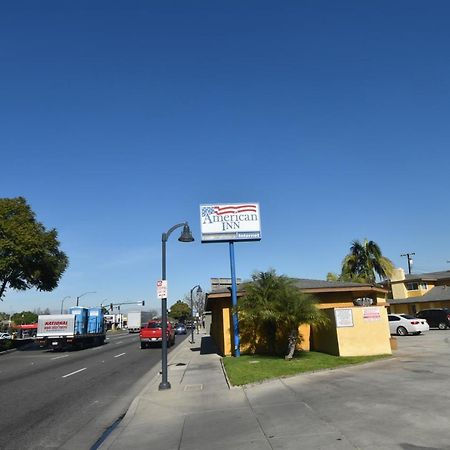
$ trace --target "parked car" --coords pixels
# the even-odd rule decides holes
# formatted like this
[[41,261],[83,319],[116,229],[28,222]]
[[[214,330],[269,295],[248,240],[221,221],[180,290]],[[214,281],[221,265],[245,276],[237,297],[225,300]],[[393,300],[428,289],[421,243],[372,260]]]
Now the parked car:
[[0,339],[12,339],[12,336],[10,334],[6,333],[2,333],[4,332],[0,333]]
[[400,336],[404,336],[410,334],[419,334],[425,331],[429,331],[429,325],[425,319],[419,319],[411,315],[405,314],[388,314],[389,326],[390,330],[390,334],[396,334]]
[[442,330],[450,327],[450,309],[446,308],[432,308],[428,309],[422,310],[416,314],[416,318],[425,319],[431,328],[438,328]]
[[177,323],[175,327],[175,334],[179,334],[177,335],[183,334],[187,334],[187,330],[185,324],[181,323]]

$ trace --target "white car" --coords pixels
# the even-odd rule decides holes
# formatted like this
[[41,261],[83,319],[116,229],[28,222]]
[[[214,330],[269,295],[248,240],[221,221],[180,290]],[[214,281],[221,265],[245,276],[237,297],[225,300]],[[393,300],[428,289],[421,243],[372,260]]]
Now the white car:
[[2,333],[4,332],[0,333],[0,339],[10,339],[13,337],[10,334],[6,333]]
[[425,319],[420,319],[410,315],[406,314],[388,314],[389,326],[390,330],[390,334],[396,334],[400,336],[404,336],[410,334],[419,334],[426,331],[429,331],[429,325]]

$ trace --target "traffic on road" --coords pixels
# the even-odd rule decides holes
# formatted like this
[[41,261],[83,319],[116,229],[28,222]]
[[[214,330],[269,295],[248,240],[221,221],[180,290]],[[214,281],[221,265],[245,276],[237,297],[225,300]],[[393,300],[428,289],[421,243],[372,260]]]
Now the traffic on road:
[[[29,448],[90,448],[107,428],[116,420],[124,414],[135,396],[160,369],[161,359],[161,349],[156,347],[144,352],[140,350],[139,336],[125,332],[107,332],[105,345],[81,350],[52,351],[33,345],[0,356],[0,387],[2,394],[2,408],[0,408],[0,449],[11,450]],[[177,344],[183,341],[184,337],[178,337]]]

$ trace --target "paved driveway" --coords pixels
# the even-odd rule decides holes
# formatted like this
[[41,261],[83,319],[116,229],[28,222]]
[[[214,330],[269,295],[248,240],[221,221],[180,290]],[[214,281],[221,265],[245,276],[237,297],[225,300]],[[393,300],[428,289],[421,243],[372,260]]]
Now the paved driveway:
[[136,399],[124,420],[103,445],[101,449],[120,450],[127,448],[142,448],[172,450],[337,450],[450,449],[450,330],[430,332],[422,336],[407,336],[398,338],[399,349],[393,358],[368,364],[281,379],[229,390],[222,373],[219,357],[215,354],[202,353],[196,348],[187,344],[172,358],[169,373],[173,389],[158,391],[159,377],[154,380]]
[[[305,415],[299,419],[299,429],[310,423],[312,441],[308,443],[308,434],[304,432],[299,437],[299,448],[332,448],[393,449],[450,449],[450,330],[432,330],[424,335],[398,337],[398,349],[394,354],[394,358],[366,365],[290,378],[279,381],[291,394],[291,400],[295,398],[306,406]],[[336,445],[330,447],[330,440],[323,446],[317,444],[317,430],[313,428],[319,424],[326,425],[326,433],[336,432]],[[264,393],[265,387],[261,385],[246,390],[250,399],[268,407],[271,401]],[[279,410],[279,421],[272,423],[276,435],[282,435],[283,417],[294,412],[287,405],[290,401],[287,393],[285,403]],[[273,398],[273,407],[277,408],[283,404],[279,390],[277,398]],[[276,417],[275,411],[271,411],[271,416]]]

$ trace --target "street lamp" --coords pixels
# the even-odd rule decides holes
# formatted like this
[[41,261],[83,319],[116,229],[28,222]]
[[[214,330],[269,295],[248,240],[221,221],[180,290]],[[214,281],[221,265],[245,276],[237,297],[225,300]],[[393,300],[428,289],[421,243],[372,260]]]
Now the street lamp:
[[78,296],[77,297],[76,306],[79,306],[79,299],[84,296],[88,294],[95,293],[97,292],[94,291],[88,291],[90,292],[86,292]]
[[190,291],[190,295],[191,315],[191,344],[195,343],[194,338],[194,330],[193,323],[194,325],[193,312],[193,292],[196,288],[197,290],[197,294],[202,292],[200,285],[195,285]]
[[64,301],[67,299],[72,297],[70,296],[66,296],[62,299],[61,304],[61,314],[63,314],[63,307]]
[[[159,390],[164,390],[172,388],[169,382],[168,383],[167,368],[167,298],[161,298],[162,306],[162,380],[159,386]],[[191,231],[187,222],[185,222],[172,226],[167,232],[162,234],[162,280],[166,280],[166,243],[171,233],[176,229],[183,226],[183,230],[178,240],[181,242],[190,242],[194,241]]]

